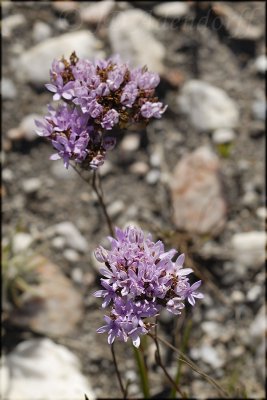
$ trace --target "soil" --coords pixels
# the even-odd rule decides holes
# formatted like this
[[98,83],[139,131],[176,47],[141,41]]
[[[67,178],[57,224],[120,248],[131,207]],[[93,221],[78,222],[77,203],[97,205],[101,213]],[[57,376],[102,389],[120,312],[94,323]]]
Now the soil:
[[[257,278],[261,285],[262,267],[250,272],[247,277],[234,278],[228,283],[223,280],[228,258],[224,253],[234,232],[263,231],[263,222],[257,215],[257,209],[264,206],[265,137],[263,120],[259,122],[258,135],[253,135],[256,126],[250,110],[256,93],[264,91],[264,78],[255,72],[253,65],[257,56],[264,52],[264,37],[254,42],[253,49],[228,37],[224,33],[203,25],[193,28],[190,22],[194,20],[193,6],[189,12],[187,22],[166,31],[160,39],[167,47],[166,68],[178,68],[185,82],[191,79],[201,79],[225,90],[238,105],[241,117],[235,140],[228,157],[223,158],[209,133],[199,134],[177,110],[176,99],[179,89],[163,78],[158,89],[158,94],[162,102],[169,106],[162,120],[151,122],[147,129],[140,132],[140,148],[133,153],[124,153],[119,144],[128,132],[119,133],[117,148],[109,153],[110,168],[101,178],[107,206],[119,200],[124,202],[124,211],[112,217],[114,224],[121,227],[130,221],[135,221],[146,230],[152,232],[155,240],[162,239],[169,247],[186,248],[189,258],[204,274],[203,291],[208,294],[211,301],[197,304],[193,311],[188,308],[178,322],[162,318],[160,329],[161,335],[171,342],[181,343],[182,334],[188,321],[193,320],[189,347],[198,348],[208,334],[198,326],[212,314],[227,327],[234,327],[234,332],[230,339],[222,344],[226,362],[219,372],[200,361],[196,364],[229,390],[230,396],[242,398],[245,392],[248,397],[259,398],[264,396],[263,380],[255,368],[256,358],[255,349],[245,344],[240,357],[233,357],[231,352],[240,344],[238,330],[248,331],[264,299],[236,304],[230,294],[237,290],[245,294]],[[16,230],[40,234],[34,245],[37,253],[43,245],[42,254],[61,267],[65,275],[73,280],[73,268],[79,268],[88,278],[88,283],[73,283],[84,297],[84,317],[71,337],[57,338],[58,343],[63,343],[80,357],[84,374],[88,376],[98,398],[116,398],[121,396],[106,336],[97,334],[96,329],[102,325],[103,311],[100,306],[100,300],[90,295],[99,288],[99,277],[92,263],[92,252],[99,244],[103,244],[108,231],[102,212],[90,187],[75,174],[56,176],[53,172],[53,162],[49,160],[51,146],[42,139],[9,141],[7,137],[8,130],[18,126],[25,116],[32,113],[44,114],[45,106],[51,99],[49,93],[17,79],[13,71],[16,67],[13,48],[20,45],[26,49],[34,45],[32,31],[35,20],[42,20],[52,27],[54,36],[64,33],[57,28],[58,14],[49,2],[13,2],[8,10],[3,9],[3,17],[19,13],[26,17],[27,23],[15,29],[10,38],[2,39],[2,76],[14,82],[18,93],[15,98],[3,101],[3,145],[4,159],[3,168],[13,172],[13,180],[2,183],[3,239],[11,237]],[[205,239],[182,232],[178,232],[173,223],[168,184],[158,180],[154,185],[146,183],[145,178],[132,172],[131,167],[135,161],[143,161],[151,168],[151,156],[155,148],[163,149],[163,162],[160,166],[161,174],[172,171],[183,155],[202,145],[208,143],[219,156],[228,209],[227,223],[223,231],[211,242],[221,249],[218,256],[205,257],[201,249]],[[44,234],[49,227],[64,221],[71,221],[88,241],[89,252],[80,256],[76,263],[67,261],[62,252],[52,247],[49,238]],[[214,387],[185,365],[182,377],[182,388],[195,398],[217,398],[222,397]],[[264,28],[265,2],[221,2],[230,6],[250,23]],[[3,351],[11,351],[17,343],[25,338],[35,336],[34,332],[18,329],[10,320],[4,330]],[[116,346],[119,365],[124,377],[131,376],[128,371],[135,371],[135,366],[131,346],[119,342]],[[164,397],[168,384],[150,353],[152,394]],[[23,191],[23,181],[37,177],[42,185],[36,194],[28,195]],[[249,184],[257,194],[257,201],[249,207],[243,206],[242,199]],[[175,373],[176,358],[174,353],[163,348],[165,362],[171,373]],[[146,2],[135,2],[132,6],[148,11],[153,7]],[[135,382],[130,389],[135,397],[142,397],[137,386],[136,377],[132,372]],[[110,53],[108,38],[101,37]],[[71,22],[75,16],[66,14],[65,18]]]

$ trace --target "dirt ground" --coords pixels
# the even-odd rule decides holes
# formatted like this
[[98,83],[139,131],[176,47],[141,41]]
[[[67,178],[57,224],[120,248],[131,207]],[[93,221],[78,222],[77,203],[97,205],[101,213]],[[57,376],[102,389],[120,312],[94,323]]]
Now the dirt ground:
[[[205,25],[192,26],[189,22],[194,20],[194,6],[190,7],[186,21],[166,31],[159,39],[167,49],[164,65],[166,69],[178,68],[184,83],[194,78],[206,81],[224,90],[238,105],[240,112],[239,126],[235,130],[236,136],[227,157],[223,157],[213,140],[211,133],[199,133],[177,109],[176,98],[180,91],[180,85],[172,85],[163,76],[158,89],[160,100],[169,106],[161,121],[153,122],[142,132],[138,149],[133,152],[125,152],[120,144],[128,134],[123,131],[118,138],[117,148],[108,155],[108,167],[102,174],[102,183],[107,205],[116,210],[112,215],[113,223],[121,227],[132,220],[153,234],[155,239],[162,239],[168,247],[184,248],[198,271],[202,271],[203,285],[202,291],[208,299],[198,303],[193,311],[188,309],[179,322],[162,317],[160,328],[161,335],[171,342],[181,343],[182,333],[188,321],[192,319],[192,327],[188,348],[200,349],[206,344],[216,348],[224,361],[222,367],[214,367],[192,351],[186,352],[202,369],[221,384],[232,397],[264,398],[264,382],[257,347],[244,339],[264,302],[264,271],[262,263],[243,275],[235,272],[229,248],[232,235],[239,232],[264,231],[265,220],[258,215],[265,205],[265,128],[263,120],[254,120],[251,109],[257,93],[264,93],[265,78],[254,70],[255,59],[265,52],[264,34],[252,41],[230,39],[225,32]],[[79,356],[84,374],[88,377],[98,398],[118,398],[120,394],[106,336],[97,334],[96,329],[102,325],[103,312],[100,308],[100,301],[91,295],[99,286],[99,278],[92,260],[92,252],[99,244],[103,244],[108,232],[101,210],[90,188],[71,170],[67,175],[57,163],[50,161],[51,146],[41,138],[30,141],[26,139],[10,139],[8,132],[19,125],[24,117],[32,113],[44,114],[46,105],[52,99],[45,90],[17,78],[16,55],[33,46],[33,25],[39,19],[51,27],[53,38],[68,31],[80,12],[63,14],[69,25],[59,29],[58,20],[63,18],[50,2],[11,2],[11,6],[2,8],[2,18],[17,14],[23,15],[27,22],[14,29],[9,37],[2,37],[2,77],[13,80],[17,95],[2,102],[2,209],[3,219],[2,232],[3,240],[8,240],[17,231],[27,232],[36,238],[32,248],[59,266],[83,297],[83,318],[71,335],[56,338]],[[151,158],[156,148],[163,152],[163,160],[157,168],[163,177],[165,172],[171,173],[182,156],[208,143],[219,158],[225,197],[227,202],[227,222],[221,233],[215,237],[204,237],[177,230],[174,223],[168,183],[161,178],[150,184],[146,177],[133,172],[133,164],[139,161],[148,166],[147,174],[152,169]],[[63,250],[55,249],[46,233],[49,228],[64,221],[70,221],[77,227],[88,243],[88,250],[75,261],[67,260]],[[221,398],[219,391],[185,365],[181,381],[182,388],[188,391],[190,398]],[[221,2],[236,11],[247,22],[265,31],[265,2]],[[135,398],[140,397],[131,346],[119,342],[116,347],[120,367],[124,377],[134,379],[130,391]],[[36,336],[32,330],[20,329],[10,319],[4,326],[3,351],[10,352],[19,341]],[[152,395],[164,397],[169,385],[153,362],[153,347],[149,346],[148,361],[151,368]],[[177,361],[173,352],[163,348],[165,362],[170,372],[174,375]],[[38,178],[40,184],[36,193],[27,194],[23,188],[28,178]],[[145,2],[126,3],[125,7],[135,7],[149,13],[158,2]],[[211,328],[203,329],[202,322],[220,323],[225,330],[215,338]],[[245,296],[255,286],[260,287],[258,296],[251,301]],[[107,53],[111,53],[110,43],[107,36],[100,35]],[[249,204],[243,200],[247,191],[254,192],[254,197]],[[206,256],[202,246],[209,241],[213,250]],[[86,24],[76,29],[89,29],[97,36],[98,32]],[[85,279],[75,279],[74,270],[80,272]],[[116,213],[118,201],[124,202]],[[199,10],[199,19],[206,10]]]

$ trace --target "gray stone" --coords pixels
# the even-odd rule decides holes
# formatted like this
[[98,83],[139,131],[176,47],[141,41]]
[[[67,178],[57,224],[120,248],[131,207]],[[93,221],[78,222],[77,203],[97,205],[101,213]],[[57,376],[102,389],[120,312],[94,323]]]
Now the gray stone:
[[21,14],[14,14],[2,19],[1,24],[2,37],[7,38],[11,37],[13,30],[25,24],[26,24],[26,18]]
[[6,356],[5,363],[8,370],[8,374],[6,374],[6,382],[5,387],[1,389],[7,389],[2,393],[5,400],[53,400],[57,399],[72,400],[80,400],[86,394],[90,400],[96,398],[89,381],[81,372],[81,366],[77,356],[61,345],[56,344],[47,338],[32,339],[21,342]]
[[115,4],[115,0],[104,0],[99,2],[90,4],[82,9],[81,16],[82,21],[83,21],[90,24],[97,24],[105,21],[114,8]]
[[222,128],[214,131],[212,135],[213,142],[216,144],[221,144],[230,143],[234,140],[236,136],[234,131],[232,129],[228,129]]
[[176,18],[178,19],[185,16],[187,14],[189,10],[189,5],[185,2],[179,1],[176,1],[172,2],[165,2],[154,7],[153,11],[157,16],[165,18]]
[[47,24],[41,21],[36,21],[34,24],[32,34],[34,42],[39,43],[37,42],[41,42],[46,39],[47,39],[52,36],[52,28]]
[[266,234],[264,231],[249,231],[251,232],[238,233],[234,234],[231,240],[231,244],[235,261],[243,265],[243,266],[252,268],[261,265],[265,260]]
[[1,82],[1,91],[2,97],[4,100],[7,99],[14,99],[17,95],[17,91],[16,87],[11,79],[6,78],[2,77]]
[[170,183],[172,199],[174,210],[174,221],[176,226],[181,229],[201,234],[218,234],[225,225],[226,211],[226,205],[222,193],[221,183],[219,177],[219,171],[220,167],[219,160],[209,147],[203,146],[191,153],[186,155],[179,161],[174,170]]
[[198,80],[192,80],[184,84],[177,100],[180,111],[187,115],[191,124],[199,131],[210,131],[222,128],[234,128],[238,125],[239,119],[239,112],[236,103],[229,97],[225,91],[206,82]]
[[102,43],[94,37],[92,33],[83,29],[82,31],[72,32],[56,37],[48,39],[25,51],[19,58],[17,62],[17,70],[16,70],[18,77],[24,80],[29,81],[37,85],[42,85],[49,81],[49,71],[53,59],[60,59],[62,55],[69,57],[71,53],[75,50],[79,58],[92,58],[103,57],[105,56],[104,52],[99,50],[102,48]]
[[130,61],[131,66],[142,66],[146,65],[152,71],[160,73],[164,70],[163,61],[166,50],[162,43],[155,38],[155,33],[160,31],[160,25],[157,20],[144,11],[137,9],[123,11],[113,18],[109,27],[109,37],[113,52],[119,54],[124,62]]
[[31,179],[24,180],[22,183],[22,187],[23,191],[27,194],[32,194],[38,192],[42,185],[41,180],[38,178],[29,178]]
[[56,234],[61,236],[66,239],[66,244],[72,249],[83,252],[86,252],[88,249],[88,244],[86,240],[72,222],[70,222],[66,221],[53,226],[52,227],[48,229],[48,233]]
[[19,232],[15,234],[12,241],[12,249],[15,254],[22,252],[28,249],[31,245],[33,241],[33,239],[31,235],[27,233],[21,232]]

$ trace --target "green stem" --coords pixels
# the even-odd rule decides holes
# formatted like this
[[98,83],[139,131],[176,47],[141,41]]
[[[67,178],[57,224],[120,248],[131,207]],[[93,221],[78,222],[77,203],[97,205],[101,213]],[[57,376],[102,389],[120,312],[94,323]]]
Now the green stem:
[[[181,347],[181,351],[184,352],[185,352],[188,343],[192,325],[192,321],[190,319],[187,325],[186,324],[185,330],[182,341]],[[174,380],[177,386],[179,386],[179,383],[181,375],[182,363],[180,359],[179,358],[177,366],[177,370],[176,375]],[[174,386],[173,385],[170,396],[171,399],[175,399],[176,397],[176,387]]]
[[140,348],[137,348],[133,346],[134,353],[136,361],[137,366],[139,371],[140,381],[143,393],[145,399],[149,399],[150,397],[149,386],[147,370],[145,365],[143,353],[142,355],[141,352]]

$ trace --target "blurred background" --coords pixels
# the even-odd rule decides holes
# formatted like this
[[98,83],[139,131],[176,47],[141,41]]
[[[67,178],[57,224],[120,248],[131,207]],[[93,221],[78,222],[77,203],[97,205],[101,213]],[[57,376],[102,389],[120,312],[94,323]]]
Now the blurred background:
[[[2,323],[1,393],[3,400],[70,400],[87,398],[116,398],[121,397],[106,335],[98,335],[95,330],[102,325],[104,311],[92,293],[99,288],[99,265],[91,254],[97,246],[107,244],[108,229],[94,194],[73,170],[65,170],[62,161],[49,161],[52,146],[34,133],[34,120],[45,116],[51,96],[43,86],[49,81],[49,69],[54,58],[68,57],[74,49],[80,58],[104,58],[116,53],[133,66],[147,65],[150,70],[160,74],[161,82],[157,89],[158,98],[169,107],[161,120],[154,120],[142,131],[117,132],[117,145],[100,169],[108,211],[115,225],[124,227],[131,222],[152,233],[155,240],[162,239],[168,249],[173,247],[186,254],[185,266],[193,268],[195,280],[202,279],[205,299],[176,319],[164,311],[160,318],[160,335],[178,348],[184,343],[184,331],[188,334],[183,350],[208,375],[217,380],[232,398],[263,398],[265,374],[265,273],[264,269],[266,240],[265,175],[265,76],[267,63],[265,49],[265,2],[155,2],[151,1],[123,2],[105,0],[97,2],[58,1],[44,2],[1,1],[2,61],[2,187]],[[222,393],[187,366],[183,364],[180,385],[190,398],[222,398]],[[129,381],[129,397],[142,398],[131,345],[116,343],[116,352],[123,379]],[[162,398],[169,391],[169,384],[155,364],[153,343],[148,340],[145,351],[152,396]],[[162,351],[164,362],[170,374],[175,376],[178,356],[164,345]]]

